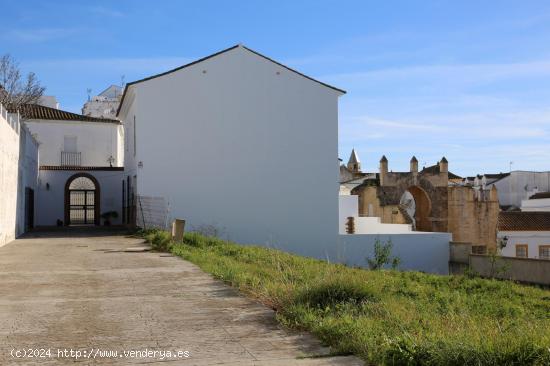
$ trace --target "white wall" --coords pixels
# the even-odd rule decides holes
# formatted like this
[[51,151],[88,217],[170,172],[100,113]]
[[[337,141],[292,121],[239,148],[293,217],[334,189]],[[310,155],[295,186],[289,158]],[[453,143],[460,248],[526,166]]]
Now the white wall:
[[499,251],[502,256],[512,257],[516,257],[516,244],[528,244],[528,258],[539,258],[539,245],[550,245],[550,231],[514,231],[516,232],[508,231],[502,231],[498,232],[498,238],[508,237],[507,246]]
[[546,211],[546,212],[550,211],[550,198],[544,198],[542,199],[534,199],[522,200],[521,205],[521,211]]
[[[36,199],[36,226],[55,226],[58,219],[64,222],[64,215],[65,185],[68,179],[75,174],[82,172],[92,175],[98,180],[100,187],[100,214],[109,211],[117,211],[118,215],[118,219],[111,219],[114,226],[122,223],[122,180],[124,175],[124,171],[89,171],[67,170],[40,170],[38,193]],[[49,190],[47,185],[49,182]]]
[[0,107],[0,246],[15,239],[16,235],[16,219],[17,201],[18,179],[19,145],[19,137],[18,133],[19,125],[9,116],[1,104]]
[[[128,111],[125,106],[120,116],[125,124],[127,146],[125,166],[132,176],[137,169],[139,194],[165,197],[169,202],[173,217],[187,219],[190,229],[209,224],[217,226],[227,238],[240,242],[272,246],[310,256],[324,257],[327,251],[334,253],[338,230],[338,167],[336,163],[338,138],[338,100],[339,92],[307,79],[239,47],[218,56],[173,73],[131,86],[135,93],[135,101]],[[133,158],[133,120],[136,116],[137,156]],[[135,165],[141,161],[144,167],[138,170]]]
[[38,178],[39,154],[39,144],[32,136],[30,132],[25,126],[21,126],[20,132],[19,163],[17,205],[17,235],[21,235],[25,232],[26,206],[26,200],[25,191],[27,187],[33,190],[35,195],[34,202],[34,221],[36,218],[36,201]]
[[421,271],[429,273],[444,274],[449,274],[449,243],[451,240],[451,233],[407,233],[409,234],[375,235],[359,235],[355,234],[339,236],[337,261],[352,266],[368,267],[366,257],[374,258],[374,246],[377,239],[383,244],[391,240],[392,246],[392,256],[396,256],[400,258],[401,262],[398,268],[401,270],[408,270]]
[[38,145],[26,128],[20,124],[18,115],[9,115],[1,104],[0,107],[0,246],[11,241],[24,232],[25,228],[25,187],[36,189],[38,162]]
[[64,151],[64,136],[77,136],[77,151],[81,153],[81,166],[109,166],[108,158],[112,155],[115,160],[113,166],[123,166],[123,156],[120,154],[122,142],[122,126],[114,123],[67,121],[34,120],[28,120],[25,123],[36,138],[40,144],[40,165],[46,165],[59,166],[61,163],[61,151]]
[[411,225],[405,224],[394,224],[382,223],[380,217],[359,217],[358,204],[358,195],[353,195],[339,194],[339,234],[346,234],[346,223],[348,217],[354,217],[355,234],[390,234],[409,233],[416,234],[419,232],[413,232]]
[[[522,200],[529,199],[527,198],[535,192],[532,191],[536,188],[538,192],[543,192],[550,191],[550,172],[513,171],[509,176],[495,182],[494,185],[496,186],[500,205],[512,205],[519,208]],[[487,187],[490,188],[491,184]]]

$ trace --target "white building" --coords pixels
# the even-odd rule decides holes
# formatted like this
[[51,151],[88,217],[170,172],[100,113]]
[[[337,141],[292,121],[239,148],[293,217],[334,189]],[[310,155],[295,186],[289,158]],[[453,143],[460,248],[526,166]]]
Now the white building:
[[82,114],[86,116],[101,118],[106,118],[115,119],[122,95],[122,87],[115,85],[111,85],[98,95],[90,98],[84,105],[82,109]]
[[126,220],[124,209],[122,186],[123,172],[123,127],[119,121],[110,119],[89,117],[39,105],[27,105],[21,111],[25,119],[25,124],[39,143],[40,163],[39,181],[36,198],[36,226],[71,225],[81,224],[90,225],[102,225],[100,216],[108,212],[116,212],[116,216],[108,219],[110,224],[120,224]]
[[37,185],[38,173],[38,144],[24,125],[22,125],[18,113],[9,113],[0,103],[0,246],[6,244],[34,226],[35,217],[34,206],[34,198]]
[[530,199],[522,200],[521,205],[521,211],[541,211],[550,212],[550,192],[540,192],[528,197]]
[[501,248],[500,252],[501,256],[542,259],[550,259],[550,212],[501,212],[499,216],[497,240]]
[[[523,200],[527,199],[534,194],[538,192],[545,192],[550,191],[550,172],[517,171],[513,171],[509,173],[489,174],[480,175],[472,179],[474,188],[478,187],[484,190],[491,189],[494,185],[497,189],[500,206],[504,209],[519,209]],[[464,182],[471,184],[472,181],[467,178]]]
[[164,197],[170,206],[172,216],[187,219],[190,229],[199,229],[206,225],[215,226],[224,237],[243,243],[270,245],[295,252],[320,257],[333,254],[338,233],[338,167],[336,163],[338,140],[338,99],[344,91],[315,80],[241,45],[237,45],[179,68],[127,84],[118,115],[123,122],[126,135],[125,164],[129,181],[137,179],[137,195]]

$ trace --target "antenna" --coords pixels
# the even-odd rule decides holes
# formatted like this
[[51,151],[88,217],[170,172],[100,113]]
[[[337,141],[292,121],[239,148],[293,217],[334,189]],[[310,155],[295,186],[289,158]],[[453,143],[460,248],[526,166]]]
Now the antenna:
[[92,100],[91,99],[91,94],[92,90],[91,88],[87,88],[88,101]]

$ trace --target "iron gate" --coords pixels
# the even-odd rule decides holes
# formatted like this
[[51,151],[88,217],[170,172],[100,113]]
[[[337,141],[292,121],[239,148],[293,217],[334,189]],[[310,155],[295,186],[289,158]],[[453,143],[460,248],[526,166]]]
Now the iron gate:
[[70,212],[70,225],[95,224],[95,190],[70,190],[70,202],[69,206]]

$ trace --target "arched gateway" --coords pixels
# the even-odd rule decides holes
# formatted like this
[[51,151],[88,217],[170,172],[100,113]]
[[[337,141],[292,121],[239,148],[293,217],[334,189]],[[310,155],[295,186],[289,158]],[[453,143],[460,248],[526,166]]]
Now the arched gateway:
[[65,225],[100,225],[100,187],[96,178],[89,174],[83,173],[79,173],[70,177],[67,181],[65,187]]

